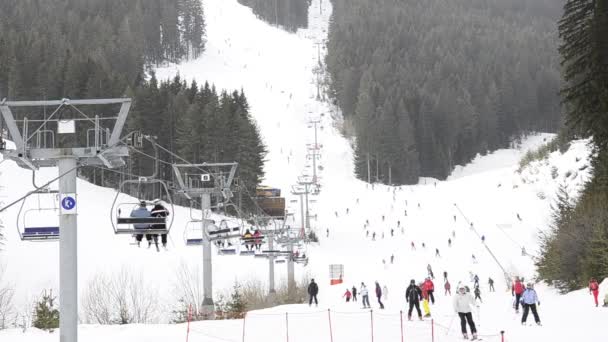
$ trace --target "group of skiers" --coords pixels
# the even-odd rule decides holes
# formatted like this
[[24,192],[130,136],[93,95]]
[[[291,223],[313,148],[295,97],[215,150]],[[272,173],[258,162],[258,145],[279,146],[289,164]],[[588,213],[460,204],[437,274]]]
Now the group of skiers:
[[[345,298],[346,302],[351,302],[349,301],[357,302],[357,295],[358,293],[362,296],[363,308],[371,308],[369,300],[369,293],[367,287],[363,281],[358,292],[354,285],[351,290],[347,288],[345,293],[343,294],[343,298]],[[375,283],[375,293],[380,309],[384,309],[384,304],[382,300],[386,300],[388,297],[388,289],[385,284],[382,288],[377,280]]]
[[[131,212],[130,217],[137,218],[160,217],[165,217],[169,216],[169,212],[163,205],[161,200],[157,199],[153,201],[154,206],[153,206],[152,210],[148,210],[146,201],[140,201],[139,206]],[[133,225],[135,230],[139,229],[143,230],[150,229],[166,230],[166,224],[164,223],[153,224],[141,223],[136,223]],[[146,239],[148,243],[148,248],[150,247],[153,240],[158,251],[158,238],[159,234],[145,234]],[[160,234],[162,245],[166,249],[167,239],[167,234]],[[139,247],[143,238],[144,234],[135,234],[135,238]]]

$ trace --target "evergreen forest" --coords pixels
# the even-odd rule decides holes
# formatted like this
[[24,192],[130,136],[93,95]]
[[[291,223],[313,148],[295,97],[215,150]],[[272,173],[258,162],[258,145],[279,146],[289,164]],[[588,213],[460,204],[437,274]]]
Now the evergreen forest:
[[554,204],[552,229],[547,233],[540,236],[542,244],[541,254],[537,261],[538,272],[541,279],[565,292],[574,290],[587,285],[590,278],[594,277],[600,281],[608,276],[608,130],[608,10],[608,0],[568,0],[564,7],[564,12],[559,24],[559,34],[562,41],[559,48],[565,81],[562,87],[562,97],[564,102],[566,127],[570,136],[577,137],[591,137],[594,150],[592,159],[593,175],[580,196],[575,200],[568,195],[568,184],[563,184],[558,193],[558,201]]
[[308,10],[312,0],[238,0],[239,3],[251,8],[256,16],[266,22],[280,27],[289,32],[294,32],[301,28],[308,28]]
[[420,175],[443,179],[458,165],[465,165],[478,153],[482,154],[508,145],[511,141],[530,131],[556,132],[561,124],[559,91],[560,79],[556,22],[560,13],[560,2],[545,0],[477,0],[447,1],[441,0],[411,1],[332,0],[334,8],[330,24],[327,63],[332,98],[341,109],[345,119],[345,134],[355,137],[355,172],[359,178],[367,181],[397,184],[416,184]]

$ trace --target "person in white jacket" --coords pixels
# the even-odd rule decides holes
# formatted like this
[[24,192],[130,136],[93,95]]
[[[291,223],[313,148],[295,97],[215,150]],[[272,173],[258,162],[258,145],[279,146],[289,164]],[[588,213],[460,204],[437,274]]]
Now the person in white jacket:
[[361,286],[359,293],[361,294],[364,308],[369,308],[371,307],[369,301],[368,290],[365,284],[362,281]]
[[460,285],[456,294],[453,301],[454,309],[458,314],[460,318],[461,324],[461,330],[464,338],[468,339],[466,327],[467,322],[470,328],[472,336],[472,340],[477,340],[477,333],[474,321],[472,315],[472,307],[476,305],[475,301],[471,294],[467,292],[464,286]]

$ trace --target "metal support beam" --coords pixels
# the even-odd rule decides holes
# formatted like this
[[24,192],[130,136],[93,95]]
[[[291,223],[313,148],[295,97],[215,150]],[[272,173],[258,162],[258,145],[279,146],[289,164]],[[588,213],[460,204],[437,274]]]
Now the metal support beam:
[[[296,291],[295,282],[295,276],[294,267],[293,254],[290,254],[288,257],[287,267],[288,289],[288,297],[290,301],[296,300],[295,299],[295,289]],[[289,251],[293,253],[293,243],[291,241],[289,244]]]
[[[78,338],[77,332],[78,316],[77,257],[77,215],[71,214],[60,214],[60,240],[59,244],[60,264],[60,294],[59,298],[60,304],[60,342],[77,342]],[[60,194],[77,194],[76,183],[77,174],[76,170],[77,162],[76,158],[68,156],[57,161],[59,175],[66,173],[63,177],[59,179],[59,190]]]
[[211,242],[206,233],[207,229],[208,220],[205,219],[205,213],[210,210],[211,202],[211,194],[201,194],[201,211],[203,216],[202,223],[202,229],[203,241],[202,245],[203,251],[203,287],[204,291],[203,308],[202,308],[204,317],[208,319],[215,319],[214,314],[215,312],[214,307],[213,294],[212,263]]

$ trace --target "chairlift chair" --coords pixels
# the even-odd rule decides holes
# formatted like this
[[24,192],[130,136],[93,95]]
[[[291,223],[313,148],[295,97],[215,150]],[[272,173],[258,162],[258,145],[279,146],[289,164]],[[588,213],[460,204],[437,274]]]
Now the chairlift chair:
[[[119,186],[111,208],[111,222],[115,234],[128,234],[132,235],[149,234],[168,234],[173,224],[174,218],[174,205],[172,201],[171,195],[165,182],[161,180],[142,177],[136,180],[124,180]],[[131,201],[118,203],[119,198],[128,184],[134,184],[138,186],[138,191],[143,186],[150,186],[159,185],[164,195],[160,198],[165,198],[169,208],[164,207],[168,212],[169,221],[166,217],[131,217],[125,215],[130,215],[133,210],[140,206],[140,203],[145,202],[147,206],[154,204],[153,201],[140,199],[136,202]],[[135,224],[148,225],[150,228],[135,228]],[[164,225],[166,228],[151,228],[155,225]]]
[[[38,203],[37,208],[25,209],[25,205],[27,199],[23,200],[17,216],[17,228],[21,240],[26,241],[55,241],[59,240],[59,222],[58,191],[38,192]],[[39,198],[44,195],[52,196],[52,207],[47,204],[43,205]],[[52,222],[39,223],[41,217],[44,222],[52,218]],[[34,219],[38,215],[38,220]]]

